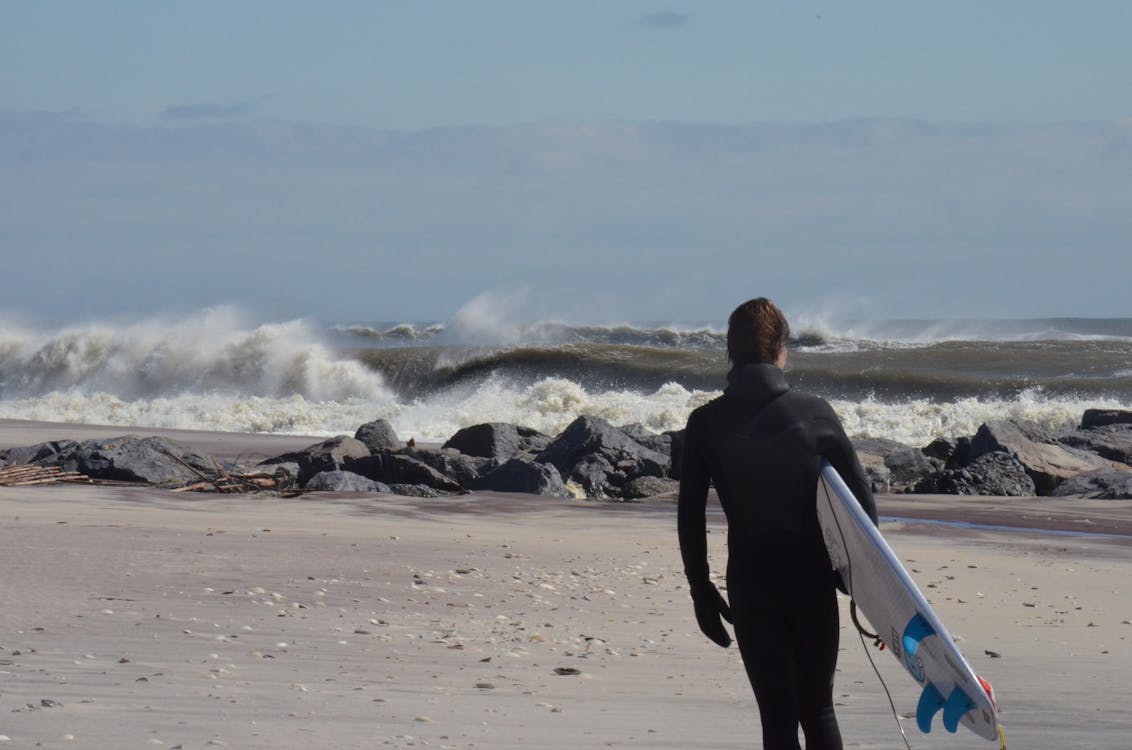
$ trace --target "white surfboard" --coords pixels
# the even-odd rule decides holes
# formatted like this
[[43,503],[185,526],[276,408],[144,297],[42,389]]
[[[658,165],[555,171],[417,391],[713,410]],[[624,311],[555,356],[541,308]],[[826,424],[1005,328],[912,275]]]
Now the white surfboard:
[[976,675],[919,589],[835,469],[824,459],[817,490],[817,512],[826,546],[834,568],[839,572],[853,600],[891,652],[922,688],[917,708],[917,724],[924,733],[930,732],[933,718],[942,711],[942,724],[949,732],[956,732],[960,723],[978,735],[1005,745],[990,685]]

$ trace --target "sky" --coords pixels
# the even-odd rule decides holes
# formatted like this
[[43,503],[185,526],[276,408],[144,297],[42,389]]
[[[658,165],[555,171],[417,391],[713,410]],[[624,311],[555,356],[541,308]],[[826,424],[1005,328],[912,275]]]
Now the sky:
[[717,320],[748,296],[770,295],[790,310],[868,318],[1132,316],[1126,289],[1132,270],[1132,64],[1132,4],[1124,2],[479,2],[0,2],[0,264],[7,278],[0,313],[53,321],[191,312],[231,304],[265,318],[347,321],[445,320],[486,295],[515,316],[599,322]]

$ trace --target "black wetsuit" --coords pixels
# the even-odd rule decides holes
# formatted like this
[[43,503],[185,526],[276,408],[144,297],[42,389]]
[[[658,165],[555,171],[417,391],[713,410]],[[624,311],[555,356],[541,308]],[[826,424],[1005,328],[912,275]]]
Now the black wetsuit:
[[875,502],[858,459],[833,409],[822,399],[790,390],[780,369],[771,364],[749,364],[732,369],[725,394],[691,413],[685,434],[678,514],[679,538],[685,571],[694,590],[708,582],[705,509],[709,483],[714,483],[728,522],[727,596],[739,648],[759,705],[765,750],[799,749],[798,728],[802,727],[809,750],[839,750],[842,745],[834,712],[832,693],[839,632],[835,579],[816,517],[816,486],[823,455],[834,465],[875,523]]

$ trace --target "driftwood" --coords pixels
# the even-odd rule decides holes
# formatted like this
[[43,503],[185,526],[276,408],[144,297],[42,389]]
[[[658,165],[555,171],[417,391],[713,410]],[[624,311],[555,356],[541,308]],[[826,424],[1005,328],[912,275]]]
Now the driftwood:
[[165,451],[169,456],[201,478],[201,481],[173,489],[177,493],[188,492],[213,491],[226,494],[235,493],[244,494],[275,490],[280,496],[291,497],[302,493],[293,490],[279,478],[262,472],[244,473],[231,473],[225,470],[216,459],[211,459],[216,471],[216,476],[210,476],[189,464],[176,455]]
[[283,495],[287,494],[287,488],[283,486],[272,476],[261,473],[245,474],[233,474],[221,469],[216,477],[211,477],[171,490],[176,493],[190,492],[253,493],[263,491],[276,491]]
[[[217,476],[210,476],[186,464],[202,480],[170,491],[178,493],[197,491],[207,491],[225,493],[254,493],[273,490],[282,496],[295,496],[301,493],[289,487],[277,477],[261,472],[243,474],[228,472],[215,462]],[[66,472],[57,466],[44,466],[21,464],[0,468],[0,487],[20,487],[53,484],[63,482],[90,484],[104,486],[141,486],[145,483],[99,479],[76,472]]]
[[9,487],[29,486],[62,482],[78,482],[87,483],[92,482],[90,478],[77,472],[65,472],[58,466],[12,465],[0,469],[0,486]]

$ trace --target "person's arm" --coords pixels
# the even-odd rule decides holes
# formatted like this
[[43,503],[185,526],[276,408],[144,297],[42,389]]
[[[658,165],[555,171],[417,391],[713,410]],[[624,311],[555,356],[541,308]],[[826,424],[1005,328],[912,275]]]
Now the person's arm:
[[678,502],[677,519],[679,544],[686,577],[693,588],[710,582],[706,533],[706,504],[710,481],[710,475],[697,438],[694,415],[689,421],[684,433]]
[[871,485],[855,451],[840,422],[831,409],[830,428],[831,433],[823,449],[823,453],[840,475],[875,525],[878,521],[876,503],[871,489]]
[[695,427],[693,415],[685,429],[677,515],[679,545],[698,624],[707,637],[722,647],[730,646],[731,639],[720,619],[731,620],[729,607],[710,579],[706,533],[706,504],[710,480],[710,474]]

